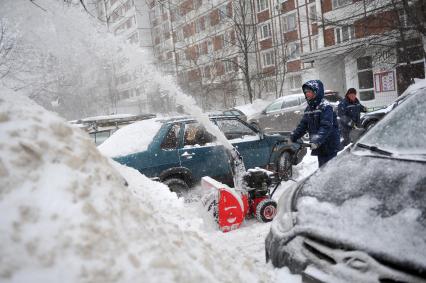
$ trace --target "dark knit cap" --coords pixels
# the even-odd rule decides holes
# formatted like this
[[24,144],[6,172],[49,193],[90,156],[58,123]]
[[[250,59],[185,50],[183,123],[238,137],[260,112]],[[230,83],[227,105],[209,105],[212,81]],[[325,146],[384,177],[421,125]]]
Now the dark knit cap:
[[355,88],[349,88],[346,93],[347,96],[349,94],[352,93],[356,94],[357,92]]

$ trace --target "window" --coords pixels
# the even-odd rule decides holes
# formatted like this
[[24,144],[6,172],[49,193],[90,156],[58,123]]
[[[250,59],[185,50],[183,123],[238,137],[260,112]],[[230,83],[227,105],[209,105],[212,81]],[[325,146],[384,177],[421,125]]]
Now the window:
[[224,120],[226,119],[219,119],[216,121],[220,130],[225,134],[226,138],[230,140],[239,138],[243,138],[246,136],[256,136],[257,134],[250,128],[238,120],[234,119]]
[[226,21],[227,17],[227,6],[226,4],[219,6],[219,21],[223,23],[224,22]]
[[167,134],[164,139],[161,145],[161,149],[169,150],[172,149],[176,149],[178,145],[180,128],[180,125],[176,124],[172,126]]
[[294,43],[289,43],[287,47],[287,54],[288,59],[295,59],[299,57],[300,55],[300,43],[298,42],[292,42]]
[[213,51],[213,45],[211,40],[207,40],[207,45],[208,53],[214,52]]
[[317,50],[318,48],[318,38],[316,37],[317,38],[313,38],[312,41],[312,50]]
[[299,101],[298,97],[293,97],[291,98],[287,98],[284,100],[282,108],[287,108],[297,106],[299,105]]
[[263,67],[265,67],[270,66],[275,64],[275,58],[273,50],[272,51],[264,52],[262,55],[262,63]]
[[191,146],[198,145],[202,146],[212,142],[216,139],[213,135],[206,131],[206,129],[198,123],[190,123],[192,124],[187,124],[185,125],[184,146]]
[[313,5],[309,7],[309,20],[312,22],[316,22],[317,20],[316,6],[314,5]]
[[364,101],[368,100],[372,100],[375,98],[374,93],[373,71],[372,70],[372,57],[370,56],[364,56],[366,57],[361,57],[357,59],[358,78],[359,88],[359,92],[360,100]]
[[205,30],[205,25],[204,18],[202,17],[200,18],[198,18],[195,22],[195,27],[196,33],[198,33]]
[[263,11],[269,8],[269,4],[268,0],[257,0],[257,4],[258,12]]
[[340,43],[352,40],[355,38],[355,30],[353,26],[351,25],[345,25],[347,26],[338,27],[335,29],[336,37],[336,42],[339,43]]
[[340,7],[353,3],[353,0],[333,0],[333,9],[336,8]]
[[294,13],[283,17],[283,28],[285,32],[287,32],[291,31],[296,30],[297,23],[296,22],[296,13]]
[[302,80],[301,75],[298,75],[294,76],[289,76],[287,79],[288,89],[301,89],[302,84]]
[[232,61],[226,61],[224,62],[225,68],[225,73],[228,73],[233,72],[234,68],[233,69],[234,65]]
[[268,24],[265,24],[259,27],[260,33],[260,38],[263,39],[271,37],[272,34],[271,29],[271,23],[266,23]]
[[265,110],[266,113],[274,112],[275,111],[280,110],[283,104],[283,100],[281,99],[279,100],[274,102],[268,106],[267,107]]

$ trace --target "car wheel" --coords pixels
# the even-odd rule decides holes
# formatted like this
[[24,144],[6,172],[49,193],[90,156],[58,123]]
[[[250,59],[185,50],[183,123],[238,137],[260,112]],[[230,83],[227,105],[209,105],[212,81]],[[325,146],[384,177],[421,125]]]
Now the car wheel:
[[259,202],[259,203],[256,207],[256,217],[258,221],[263,223],[272,221],[275,216],[277,212],[277,204],[274,200],[268,199],[264,199],[263,201]]
[[177,178],[171,178],[166,180],[162,182],[169,187],[170,191],[174,192],[180,197],[184,194],[182,193],[188,192],[189,188],[189,187],[185,181],[181,179]]
[[377,122],[378,121],[373,121],[369,123],[368,123],[365,128],[366,128],[366,131],[369,131]]
[[287,151],[282,153],[277,162],[277,170],[280,176],[282,176],[286,173],[288,178],[292,177],[292,171],[291,154]]

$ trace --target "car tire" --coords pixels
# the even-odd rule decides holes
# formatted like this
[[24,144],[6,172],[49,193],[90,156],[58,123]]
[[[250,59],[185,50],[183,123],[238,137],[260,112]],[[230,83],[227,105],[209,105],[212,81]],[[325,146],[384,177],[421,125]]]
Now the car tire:
[[180,198],[184,193],[188,192],[189,188],[188,184],[183,180],[178,178],[171,178],[163,181],[163,183],[169,187],[170,191],[175,192]]
[[256,207],[256,219],[260,222],[264,223],[272,221],[275,216],[277,212],[277,202],[271,199],[263,199]]
[[368,131],[378,122],[376,121],[371,121],[373,122],[369,122],[365,127],[366,131]]
[[280,176],[283,176],[286,172],[288,178],[291,178],[293,174],[292,170],[291,155],[289,152],[285,151],[280,156],[277,161],[277,172],[278,172]]

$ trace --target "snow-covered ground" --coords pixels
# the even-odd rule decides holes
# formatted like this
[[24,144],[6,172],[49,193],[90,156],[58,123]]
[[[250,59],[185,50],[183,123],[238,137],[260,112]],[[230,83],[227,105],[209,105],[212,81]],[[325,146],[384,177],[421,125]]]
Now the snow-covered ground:
[[[185,203],[163,185],[152,181],[133,169],[122,166],[102,156],[85,133],[68,125],[66,121],[45,110],[28,99],[5,89],[0,89],[0,188],[0,282],[216,282],[273,282],[277,281],[300,282],[300,277],[290,275],[286,269],[275,270],[270,263],[266,265],[264,255],[264,241],[270,225],[247,220],[239,230],[224,234],[217,230],[198,202]],[[299,167],[299,179],[316,168],[316,160],[308,156]],[[277,199],[285,188],[294,182],[290,181],[280,187],[275,196]]]

